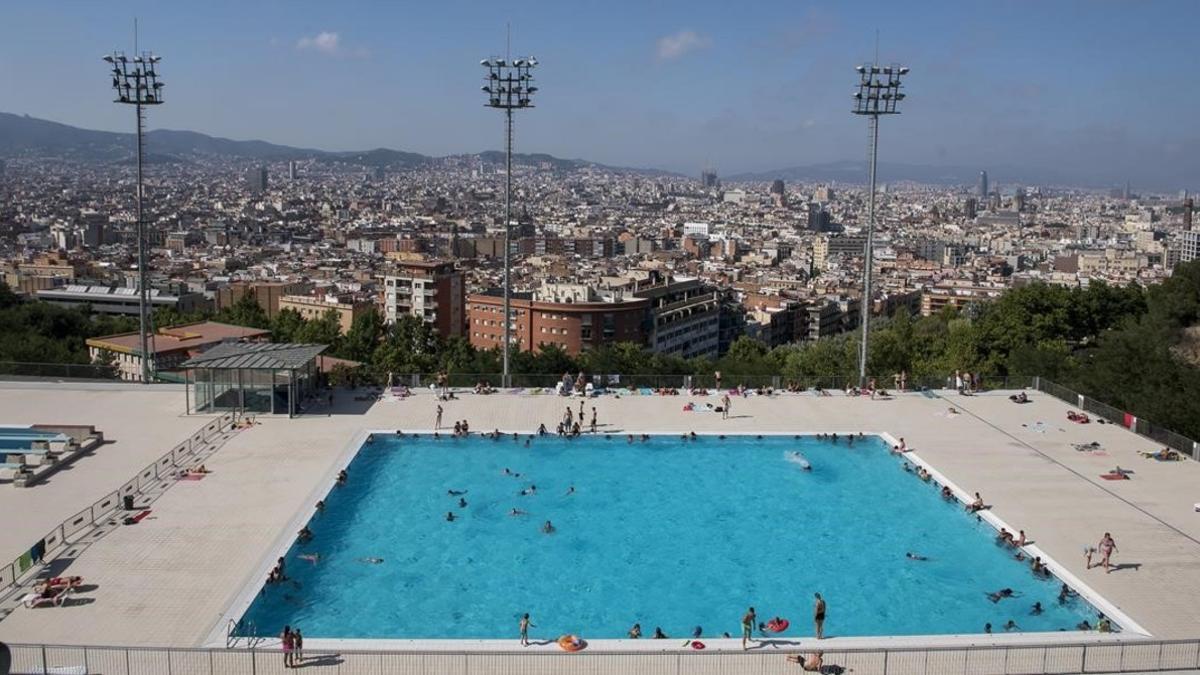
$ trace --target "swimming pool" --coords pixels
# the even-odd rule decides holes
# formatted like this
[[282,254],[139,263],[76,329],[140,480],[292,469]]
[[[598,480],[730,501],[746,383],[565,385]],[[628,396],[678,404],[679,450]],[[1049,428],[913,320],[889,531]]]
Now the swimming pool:
[[[330,490],[324,510],[309,521],[314,540],[291,546],[286,555],[287,582],[267,585],[242,616],[259,635],[277,634],[285,624],[301,627],[309,638],[513,638],[520,615],[529,611],[538,635],[578,633],[590,638],[621,638],[637,622],[648,638],[658,626],[672,638],[689,636],[698,625],[705,636],[738,635],[741,615],[752,604],[762,621],[781,615],[794,623],[782,636],[812,636],[813,593],[820,592],[828,604],[826,636],[980,633],[989,622],[998,633],[1010,619],[1023,631],[1071,630],[1083,619],[1095,622],[1095,611],[1080,599],[1058,603],[1059,581],[1035,579],[1028,566],[994,543],[994,530],[908,472],[878,436],[861,437],[852,445],[809,436],[652,437],[630,443],[621,435],[562,439],[551,436],[527,440],[379,435],[360,449],[348,468],[348,484]],[[991,602],[987,592],[1011,587],[1017,597]],[[814,470],[805,471],[791,454],[799,450]],[[464,491],[465,508],[448,491]],[[908,560],[908,551],[929,559]],[[541,532],[548,519],[556,531]],[[1031,614],[1035,601],[1045,610]]]

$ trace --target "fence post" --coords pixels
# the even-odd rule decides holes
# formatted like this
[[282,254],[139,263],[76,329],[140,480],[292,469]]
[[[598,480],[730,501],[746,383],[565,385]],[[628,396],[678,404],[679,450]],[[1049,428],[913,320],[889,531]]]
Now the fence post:
[[1085,403],[1085,396],[1081,394],[1077,394],[1078,402],[1076,406],[1083,410]]
[[43,675],[47,675],[49,671],[48,670],[48,659],[45,645],[42,645],[40,650],[41,654],[42,670]]
[[887,675],[888,671],[889,652],[885,648],[884,652],[883,675]]

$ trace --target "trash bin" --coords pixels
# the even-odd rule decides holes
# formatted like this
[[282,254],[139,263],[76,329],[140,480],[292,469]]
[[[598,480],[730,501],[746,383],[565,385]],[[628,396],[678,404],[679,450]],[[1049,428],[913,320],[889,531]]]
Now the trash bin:
[[123,506],[125,510],[134,510],[134,496],[130,494],[123,497]]

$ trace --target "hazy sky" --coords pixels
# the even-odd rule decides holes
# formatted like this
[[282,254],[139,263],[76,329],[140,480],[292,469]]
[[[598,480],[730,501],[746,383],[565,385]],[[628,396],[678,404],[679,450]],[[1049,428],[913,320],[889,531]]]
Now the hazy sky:
[[505,51],[505,21],[512,21],[513,52],[539,58],[537,108],[517,114],[516,148],[619,165],[660,167],[693,174],[710,161],[722,174],[865,157],[866,122],[849,114],[855,64],[873,58],[876,27],[880,29],[880,58],[911,66],[903,115],[885,120],[880,158],[894,163],[1027,166],[1083,176],[1105,175],[1168,187],[1200,187],[1200,89],[1194,86],[1199,1],[1078,0],[749,2],[624,0],[473,3],[443,0],[421,2],[239,1],[109,3],[11,0],[0,4],[0,109],[93,128],[128,130],[130,112],[112,104],[102,54],[115,48],[132,50],[132,16],[141,18],[141,46],[160,53],[168,103],[152,111],[149,125],[326,149],[364,149],[383,146],[438,155],[502,147],[502,115],[482,106],[480,58]]

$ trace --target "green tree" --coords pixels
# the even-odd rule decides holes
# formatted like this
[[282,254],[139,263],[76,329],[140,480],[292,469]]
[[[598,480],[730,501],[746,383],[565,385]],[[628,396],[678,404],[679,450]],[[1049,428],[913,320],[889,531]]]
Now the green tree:
[[271,323],[272,341],[279,343],[291,343],[299,341],[297,338],[303,330],[307,322],[299,312],[290,308],[281,309]]
[[300,329],[295,337],[297,342],[315,344],[324,344],[329,346],[332,353],[337,353],[341,342],[341,330],[340,315],[336,309],[330,308],[323,313],[317,319],[305,322],[304,326]]
[[219,322],[253,328],[265,329],[269,327],[270,322],[265,312],[252,294],[247,293],[243,295],[231,306],[223,309],[216,314],[214,319]]
[[105,349],[99,349],[92,361],[92,365],[96,366],[95,371],[101,377],[115,379],[119,377],[118,363],[116,354],[109,350]]
[[340,357],[361,362],[365,362],[369,360],[380,342],[385,329],[383,320],[379,313],[373,307],[354,319],[350,329],[341,341],[336,355]]

